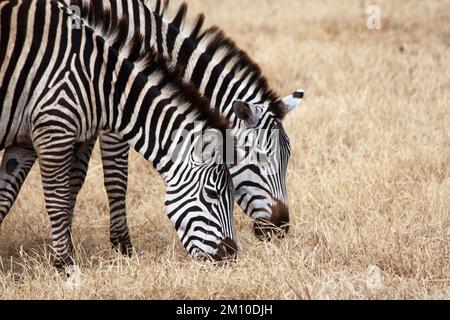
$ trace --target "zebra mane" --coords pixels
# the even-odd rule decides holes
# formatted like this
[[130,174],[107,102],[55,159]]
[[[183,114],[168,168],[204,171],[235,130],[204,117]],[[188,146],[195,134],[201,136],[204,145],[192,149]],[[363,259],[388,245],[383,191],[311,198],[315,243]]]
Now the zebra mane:
[[71,0],[71,5],[77,6],[81,10],[80,17],[87,22],[87,26],[93,29],[104,37],[106,42],[113,44],[110,46],[129,60],[133,64],[136,70],[148,77],[157,74],[161,78],[161,82],[168,86],[172,97],[175,97],[177,105],[184,105],[188,104],[197,114],[197,120],[201,121],[205,121],[207,126],[224,131],[229,128],[229,121],[217,111],[211,108],[209,99],[200,95],[197,90],[192,84],[183,82],[180,75],[181,67],[177,65],[169,69],[168,64],[164,57],[157,54],[155,49],[149,45],[144,41],[144,37],[139,31],[135,31],[132,37],[128,36],[130,27],[128,17],[124,16],[117,21],[117,17],[111,14],[110,8],[103,6],[102,1],[92,0]]
[[146,0],[148,8],[154,8],[153,12],[156,16],[170,24],[170,27],[175,28],[180,32],[186,32],[191,40],[202,46],[206,54],[213,58],[218,53],[222,58],[222,64],[225,65],[231,61],[232,65],[231,71],[236,75],[241,74],[251,77],[251,83],[255,83],[264,101],[269,101],[270,105],[269,110],[280,120],[284,118],[287,113],[287,109],[276,92],[270,88],[268,80],[264,75],[259,65],[243,50],[217,26],[213,26],[203,30],[204,22],[205,18],[204,14],[199,14],[192,25],[188,25],[186,21],[186,17],[188,6],[185,1],[182,3],[173,18],[169,17],[169,0],[164,0],[163,5],[161,0],[157,0],[154,6],[151,5],[149,0]]

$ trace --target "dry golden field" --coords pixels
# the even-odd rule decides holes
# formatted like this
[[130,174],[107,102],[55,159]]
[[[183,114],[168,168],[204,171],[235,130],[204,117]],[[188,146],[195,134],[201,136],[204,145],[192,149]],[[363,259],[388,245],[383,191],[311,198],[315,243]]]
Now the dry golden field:
[[[50,235],[39,173],[36,166],[25,184],[18,200],[0,230],[0,299],[348,299],[450,299],[450,1],[395,1],[211,0],[189,0],[191,17],[205,11],[208,24],[218,24],[259,62],[273,85],[283,95],[303,86],[307,95],[304,104],[286,119],[285,127],[290,137],[293,149],[288,176],[292,227],[287,239],[269,243],[260,242],[253,236],[250,220],[236,207],[235,218],[241,249],[236,263],[222,267],[192,261],[183,250],[173,229],[163,211],[163,185],[149,164],[134,153],[131,158],[128,209],[131,234],[137,254],[130,259],[120,257],[110,249],[108,210],[99,153],[95,152],[87,182],[79,198],[74,225],[74,234],[78,263],[82,272],[80,289],[70,289],[51,267],[48,258]],[[368,30],[366,7],[373,2],[381,8],[382,30]]]

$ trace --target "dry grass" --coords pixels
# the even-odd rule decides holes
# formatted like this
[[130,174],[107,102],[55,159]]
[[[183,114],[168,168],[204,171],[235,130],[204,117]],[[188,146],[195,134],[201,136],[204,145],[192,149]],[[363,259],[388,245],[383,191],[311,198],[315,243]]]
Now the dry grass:
[[[78,203],[75,221],[75,236],[78,262],[82,271],[82,288],[70,291],[48,264],[49,231],[38,172],[35,167],[15,206],[0,231],[0,299],[106,299],[110,298],[139,299],[207,298],[254,299],[450,299],[450,293],[450,98],[449,94],[450,82],[450,1],[377,1],[382,10],[383,31],[369,31],[366,27],[366,1],[243,1],[190,0],[191,14],[202,11],[207,13],[208,22],[218,23],[260,62],[273,85],[283,94],[304,86],[307,96],[304,105],[287,119],[286,126],[293,145],[293,154],[288,176],[293,228],[287,239],[274,243],[261,243],[251,233],[251,222],[237,208],[235,218],[242,249],[235,265],[220,268],[195,262],[186,256],[163,212],[163,186],[149,165],[137,156],[132,156],[128,209],[131,232],[138,255],[131,259],[121,258],[109,249],[107,207],[98,152],[92,162],[89,177]],[[381,271],[382,285],[375,289],[367,284],[367,268],[377,268]]]

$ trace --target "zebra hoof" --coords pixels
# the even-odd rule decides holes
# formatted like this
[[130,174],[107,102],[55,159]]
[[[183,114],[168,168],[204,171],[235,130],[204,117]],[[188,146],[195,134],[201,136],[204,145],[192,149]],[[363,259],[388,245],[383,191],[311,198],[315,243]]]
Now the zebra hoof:
[[127,239],[121,239],[115,240],[117,239],[111,239],[111,242],[112,248],[124,256],[127,257],[131,258],[133,254],[133,248],[130,238],[125,238]]
[[67,256],[63,258],[61,258],[59,257],[54,260],[53,264],[56,269],[60,274],[64,274],[68,277],[71,275],[66,271],[68,270],[74,266],[74,261],[72,257],[71,256]]
[[69,289],[79,289],[81,286],[81,272],[79,267],[75,265],[72,265],[65,268],[67,280],[66,279],[66,284]]
[[280,201],[276,201],[276,204],[272,208],[272,215],[269,220],[263,219],[258,219],[254,222],[253,227],[254,232],[257,237],[262,240],[269,241],[273,239],[283,239],[289,231],[289,211],[287,207]]

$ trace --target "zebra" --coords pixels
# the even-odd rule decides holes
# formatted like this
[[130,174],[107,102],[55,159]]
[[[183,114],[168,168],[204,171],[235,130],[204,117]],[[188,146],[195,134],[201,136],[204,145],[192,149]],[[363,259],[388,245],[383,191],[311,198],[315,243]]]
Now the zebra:
[[[274,236],[283,237],[288,230],[289,216],[287,191],[285,178],[291,150],[289,140],[282,123],[285,116],[299,106],[304,96],[303,90],[298,90],[282,99],[271,89],[259,66],[242,50],[216,26],[203,30],[205,17],[201,13],[192,25],[186,24],[187,4],[183,2],[171,19],[169,15],[169,1],[156,0],[154,7],[149,1],[124,0],[122,1],[110,1],[111,10],[128,16],[131,24],[145,36],[145,42],[156,47],[159,54],[167,58],[170,66],[181,66],[180,77],[186,82],[192,83],[200,93],[211,101],[211,107],[215,108],[229,119],[235,136],[240,137],[240,160],[248,157],[248,151],[243,144],[249,131],[267,136],[255,151],[260,153],[259,158],[272,158],[271,165],[267,167],[264,162],[242,162],[229,166],[235,188],[235,196],[238,203],[246,214],[255,220],[253,227],[256,235],[263,239],[270,239]],[[277,149],[277,155],[269,155],[267,150]]]
[[[232,182],[227,166],[214,160],[216,154],[211,154],[211,159],[198,158],[210,143],[202,134],[209,131],[225,132],[229,122],[218,113],[210,109],[208,100],[198,95],[197,91],[178,80],[175,73],[167,68],[165,62],[143,45],[142,37],[137,31],[132,39],[127,39],[127,23],[122,19],[116,26],[109,10],[80,0],[73,2],[83,9],[79,29],[69,24],[79,18],[57,0],[1,0],[0,7],[0,150],[21,146],[35,152],[39,161],[47,211],[50,217],[54,266],[60,270],[73,265],[73,248],[70,229],[69,209],[71,197],[71,178],[77,153],[86,151],[84,145],[95,140],[101,130],[113,133],[134,148],[156,168],[166,185],[165,210],[186,250],[195,258],[221,261],[235,256],[238,248],[232,217],[234,200]],[[18,164],[8,159],[4,168],[8,172],[17,170]],[[34,159],[28,158],[26,165]]]
[[[290,152],[290,143],[282,125],[283,117],[298,106],[303,98],[303,91],[299,91],[281,100],[276,95],[270,88],[260,69],[253,61],[215,26],[202,31],[205,16],[199,15],[192,26],[185,23],[187,5],[182,4],[172,20],[168,17],[168,0],[164,5],[159,1],[152,7],[139,0],[101,1],[109,7],[114,20],[123,15],[128,16],[131,35],[134,30],[139,30],[144,37],[147,47],[154,46],[160,55],[165,56],[171,66],[178,65],[182,66],[181,77],[196,86],[199,92],[212,101],[211,106],[218,110],[230,120],[237,136],[251,129],[267,133],[269,137],[257,152],[264,154],[276,144],[279,151],[278,162],[272,165],[272,171],[265,175],[261,172],[263,165],[259,163],[244,163],[230,166],[237,201],[245,213],[254,219],[254,231],[257,236],[264,239],[270,239],[273,234],[281,238],[288,229],[289,215],[285,176]],[[100,135],[100,144],[104,168],[105,184],[110,203],[111,219],[110,238],[114,247],[129,255],[133,251],[126,221],[125,202],[127,186],[127,163],[129,146],[111,133]],[[11,189],[6,200],[0,201],[0,220],[5,217],[16,197],[32,161],[22,157],[23,161],[14,153],[26,154],[27,150],[12,149],[5,152],[0,174],[0,179],[6,186],[0,189]],[[72,179],[76,181],[72,191],[71,214],[76,197],[84,181],[94,142],[93,140],[77,163],[77,175]],[[20,166],[12,182],[4,178],[7,161],[19,162]],[[242,147],[238,149],[245,154],[239,157],[244,158],[250,153]],[[68,0],[63,0],[69,7],[72,3]]]

